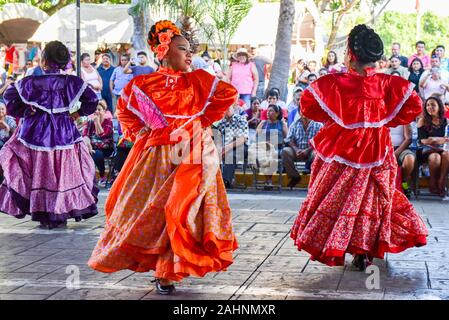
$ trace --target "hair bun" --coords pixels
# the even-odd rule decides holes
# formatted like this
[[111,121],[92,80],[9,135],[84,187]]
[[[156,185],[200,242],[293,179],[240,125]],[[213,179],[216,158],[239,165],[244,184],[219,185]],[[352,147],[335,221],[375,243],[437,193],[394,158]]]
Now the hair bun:
[[363,24],[354,27],[351,31],[348,38],[348,44],[353,53],[357,58],[360,62],[367,63],[374,62],[380,60],[384,52],[384,48],[383,43],[381,39],[377,33],[372,29]]
[[70,60],[70,54],[68,49],[62,42],[58,41],[52,41],[46,44],[44,49],[43,56],[47,61],[49,63],[55,67],[62,69],[67,65]]

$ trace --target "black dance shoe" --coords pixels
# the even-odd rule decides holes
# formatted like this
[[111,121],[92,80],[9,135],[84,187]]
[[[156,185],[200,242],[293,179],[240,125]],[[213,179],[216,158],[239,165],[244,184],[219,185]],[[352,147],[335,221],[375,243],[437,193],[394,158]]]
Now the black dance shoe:
[[175,291],[175,287],[173,284],[169,285],[161,285],[159,278],[154,280],[150,282],[155,282],[157,293],[163,295],[170,295],[174,293]]
[[366,257],[367,256],[358,254],[358,255],[355,256],[352,262],[352,263],[355,267],[361,271],[365,271],[367,266],[366,261]]

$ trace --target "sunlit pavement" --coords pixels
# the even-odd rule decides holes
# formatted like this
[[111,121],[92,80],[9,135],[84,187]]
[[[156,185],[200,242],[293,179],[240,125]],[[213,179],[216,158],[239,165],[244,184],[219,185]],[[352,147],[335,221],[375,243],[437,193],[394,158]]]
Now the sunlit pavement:
[[[328,267],[310,260],[307,252],[297,252],[288,234],[305,193],[300,191],[266,192],[230,192],[229,197],[234,216],[234,225],[240,247],[235,253],[235,262],[227,272],[208,275],[204,278],[189,278],[177,286],[176,294],[168,297],[156,295],[151,273],[138,274],[128,270],[108,275],[91,270],[86,263],[103,227],[104,213],[81,223],[69,222],[67,229],[57,230],[44,230],[28,219],[19,220],[5,215],[0,215],[0,299],[63,299],[226,299],[423,299],[449,299],[449,202],[443,202],[435,199],[412,201],[429,228],[428,246],[420,248],[412,248],[401,254],[388,254],[385,261],[375,260],[375,266],[366,273],[355,270],[348,255],[345,267]],[[101,191],[100,207],[102,211],[107,192]]]

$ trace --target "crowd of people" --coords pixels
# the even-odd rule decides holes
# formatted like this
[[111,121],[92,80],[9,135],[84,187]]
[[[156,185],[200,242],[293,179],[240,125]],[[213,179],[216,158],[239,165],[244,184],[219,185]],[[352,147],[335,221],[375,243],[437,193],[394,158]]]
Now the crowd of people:
[[[302,179],[294,164],[302,161],[305,165],[304,173],[309,173],[314,154],[309,143],[323,124],[311,121],[301,114],[300,98],[311,82],[326,75],[349,71],[345,62],[339,62],[336,51],[329,51],[321,67],[317,61],[298,60],[291,72],[290,82],[294,85],[291,100],[288,104],[280,99],[280,90],[272,87],[261,97],[257,91],[259,80],[268,78],[266,72],[256,72],[254,66],[250,66],[251,58],[247,51],[241,49],[234,55],[235,61],[229,75],[229,80],[238,89],[241,100],[233,106],[234,111],[241,118],[229,117],[222,120],[226,125],[220,124],[219,131],[224,132],[223,128],[227,128],[226,134],[232,136],[234,140],[227,138],[223,141],[234,141],[244,137],[250,151],[252,144],[258,144],[261,138],[268,142],[274,138],[276,142],[271,141],[272,146],[279,152],[272,153],[273,157],[278,157],[282,165],[275,169],[288,174],[289,180],[288,187],[294,187]],[[419,174],[429,176],[429,192],[441,196],[446,195],[446,180],[449,169],[447,162],[449,149],[446,118],[449,114],[449,66],[444,45],[438,45],[428,56],[424,41],[417,41],[415,53],[409,57],[401,56],[401,45],[396,42],[391,45],[391,57],[384,56],[373,65],[377,73],[384,73],[401,77],[409,81],[423,102],[423,113],[409,125],[403,125],[390,129],[396,158],[401,169],[397,183],[409,198],[412,193],[412,187],[415,183],[413,173],[417,165],[421,167]],[[233,175],[226,174],[224,178],[227,185],[232,185]],[[272,190],[271,175],[267,174],[267,189]],[[268,131],[275,132],[268,136]]]
[[[341,61],[335,51],[329,51],[322,61],[300,59],[292,66],[289,83],[293,88],[290,101],[282,101],[279,88],[267,88],[267,81],[270,76],[272,61],[259,53],[257,48],[240,48],[230,56],[228,71],[223,70],[220,59],[213,59],[207,49],[193,56],[191,70],[203,69],[220,79],[229,82],[237,89],[239,97],[225,117],[213,125],[215,142],[222,147],[223,175],[226,187],[232,188],[235,182],[235,171],[238,164],[251,165],[261,168],[272,167],[266,174],[265,189],[273,189],[272,176],[276,171],[286,173],[289,179],[288,186],[293,188],[301,181],[301,174],[294,163],[304,162],[304,173],[309,173],[314,154],[309,142],[324,124],[311,121],[301,114],[300,101],[302,94],[313,81],[323,76],[349,71],[346,63]],[[447,133],[445,120],[449,102],[449,59],[445,57],[445,47],[440,45],[433,49],[430,55],[426,53],[425,42],[417,41],[415,53],[408,57],[402,56],[400,43],[392,43],[390,58],[384,56],[374,64],[376,72],[399,76],[414,84],[414,89],[424,101],[423,115],[410,125],[390,129],[398,163],[402,167],[400,184],[406,195],[410,197],[416,163],[423,166],[422,174],[430,176],[430,192],[441,195],[445,194],[445,178],[449,170],[447,162],[447,151],[444,147]],[[116,176],[132,144],[124,139],[115,114],[116,104],[123,92],[123,88],[137,75],[153,73],[158,65],[150,66],[148,55],[143,51],[137,52],[135,59],[128,53],[117,56],[110,51],[98,49],[93,60],[87,52],[81,55],[81,77],[94,92],[99,100],[97,111],[93,115],[74,118],[77,128],[88,145],[99,174],[98,186],[104,187],[113,181],[106,180],[105,159],[112,158],[113,170],[110,180]],[[41,48],[34,43],[26,53],[27,64],[17,73],[14,46],[2,45],[0,57],[0,99],[7,87],[23,77],[43,74],[40,64]],[[20,119],[14,119],[1,110],[5,108],[0,105],[1,145],[12,135]],[[76,66],[72,55],[71,61],[63,72],[74,75]],[[248,163],[255,158],[257,163]]]
[[[0,131],[2,140],[0,164],[4,178],[0,188],[0,210],[19,219],[29,215],[43,227],[51,229],[65,226],[69,217],[79,221],[97,215],[98,187],[105,183],[105,158],[115,157],[123,166],[110,190],[104,207],[106,224],[87,264],[94,270],[109,273],[127,269],[142,273],[153,270],[158,294],[174,293],[174,284],[189,276],[202,277],[211,272],[225,271],[233,262],[237,245],[226,189],[232,187],[238,158],[243,155],[243,164],[264,168],[265,188],[271,191],[273,173],[285,170],[290,178],[289,186],[294,187],[301,178],[294,163],[301,160],[312,174],[309,192],[293,225],[290,235],[298,249],[308,251],[313,259],[331,266],[344,265],[346,252],[354,255],[353,264],[363,272],[374,257],[383,259],[386,252],[397,253],[409,248],[426,244],[427,228],[414,208],[393,183],[396,175],[396,156],[406,170],[410,169],[413,153],[409,152],[410,128],[406,125],[417,117],[418,139],[423,146],[421,157],[430,164],[431,192],[441,195],[449,166],[449,158],[443,145],[449,141],[445,135],[447,122],[442,97],[432,93],[428,98],[417,96],[416,84],[403,79],[396,62],[381,67],[398,73],[398,77],[381,74],[373,68],[384,52],[382,40],[373,30],[364,25],[358,25],[351,30],[344,64],[338,63],[336,52],[330,52],[322,69],[317,61],[301,62],[295,68],[293,98],[289,104],[282,100],[280,88],[266,88],[265,81],[271,62],[241,48],[232,56],[229,70],[225,73],[205,52],[193,58],[189,41],[172,21],[162,20],[152,25],[147,40],[159,63],[157,73],[149,66],[145,52],[137,52],[138,62],[125,53],[115,68],[108,52],[98,54],[92,63],[89,54],[82,54],[79,67],[72,63],[70,50],[59,41],[49,42],[43,50],[40,65],[43,75],[32,74],[10,82],[3,91],[4,105],[0,105]],[[434,70],[444,54],[440,49],[438,58],[425,59],[419,42],[417,55],[408,59],[407,64],[419,59],[424,69]],[[425,90],[429,80],[438,81],[434,71],[428,77],[422,72],[417,85]],[[180,142],[187,142],[186,154],[179,151]],[[180,152],[186,161],[173,162]],[[74,68],[79,68],[82,77],[72,75]],[[6,72],[11,75],[11,67],[5,64]],[[421,98],[427,99],[421,111]],[[114,118],[121,124],[114,129]],[[179,134],[186,139],[172,139]],[[96,169],[100,178],[96,185]]]

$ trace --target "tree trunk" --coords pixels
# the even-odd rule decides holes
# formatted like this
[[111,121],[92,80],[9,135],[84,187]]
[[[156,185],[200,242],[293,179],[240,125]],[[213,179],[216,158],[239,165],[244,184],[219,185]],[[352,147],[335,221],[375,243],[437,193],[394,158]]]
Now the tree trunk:
[[[140,9],[136,15],[132,10],[128,10],[128,14],[132,17],[133,23],[133,34],[131,40],[132,46],[134,50],[139,51],[147,51],[146,38],[145,30],[146,32],[145,23],[145,19],[144,15],[146,10]],[[137,0],[132,0],[130,8],[134,7],[134,6],[138,5],[139,1]]]
[[326,47],[329,51],[333,48],[337,35],[340,25],[344,17],[354,6],[360,2],[360,0],[352,0],[354,1],[350,1],[346,2],[346,4],[342,9],[338,11],[338,14],[334,24],[333,23],[327,46]]
[[281,0],[279,19],[276,38],[276,44],[275,53],[272,70],[268,87],[268,89],[275,87],[280,89],[281,93],[281,99],[285,101],[287,96],[288,91],[287,86],[289,73],[290,63],[291,44],[292,40],[293,26],[295,14],[295,0]]

